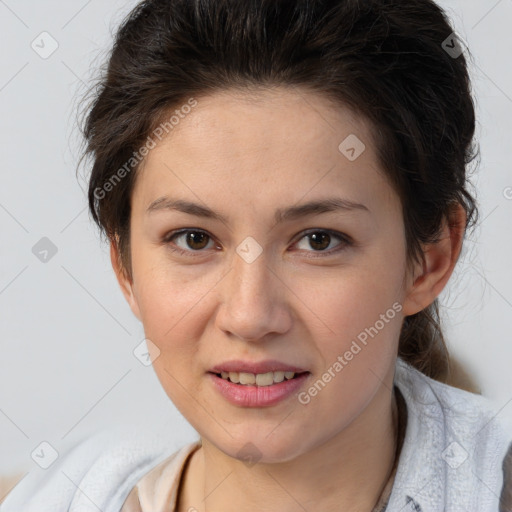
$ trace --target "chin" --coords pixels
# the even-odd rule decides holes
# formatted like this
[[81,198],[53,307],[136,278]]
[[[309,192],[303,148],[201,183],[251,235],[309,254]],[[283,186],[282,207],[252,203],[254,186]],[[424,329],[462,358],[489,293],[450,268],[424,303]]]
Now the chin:
[[271,439],[266,429],[257,431],[249,429],[243,432],[240,432],[232,438],[225,438],[219,442],[212,442],[216,447],[228,456],[241,461],[250,466],[259,463],[282,463],[290,461],[305,453],[308,449],[304,444],[304,436],[297,434],[296,437],[288,435],[280,435],[274,434]]

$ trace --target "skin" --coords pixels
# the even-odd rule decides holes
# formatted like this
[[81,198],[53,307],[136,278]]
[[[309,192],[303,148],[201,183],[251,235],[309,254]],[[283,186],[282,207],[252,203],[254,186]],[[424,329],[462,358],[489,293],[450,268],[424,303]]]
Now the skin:
[[[311,92],[280,88],[255,92],[225,91],[198,98],[198,105],[148,155],[133,189],[131,223],[132,278],[122,265],[115,242],[111,244],[112,264],[129,305],[160,352],[152,364],[169,398],[201,436],[203,447],[194,453],[184,475],[177,510],[220,511],[371,510],[388,478],[393,461],[395,437],[392,420],[396,407],[393,379],[402,319],[430,305],[446,285],[459,255],[465,220],[464,209],[456,208],[451,223],[445,223],[440,242],[424,248],[426,261],[407,274],[404,227],[399,198],[379,166],[369,124],[351,111]],[[397,302],[403,309],[305,406],[293,396],[271,407],[249,408],[232,405],[212,386],[206,372],[216,364],[233,359],[256,361],[274,358],[311,371],[306,390],[349,348],[357,335],[374,324]],[[276,224],[273,216],[276,209],[334,196],[364,204],[370,212],[355,210],[324,213]],[[228,217],[228,223],[171,210],[145,213],[149,204],[164,195],[199,203]],[[367,147],[355,161],[349,161],[337,148],[349,134],[355,134]],[[303,232],[328,229],[348,236],[355,242],[349,246],[334,236],[319,249]],[[235,250],[250,235],[264,251],[249,264]],[[184,236],[165,241],[166,234],[183,228],[205,231],[208,236],[193,243]],[[249,441],[259,450],[261,459],[253,466],[245,465],[238,453]],[[187,251],[184,256],[170,250],[173,245]]]

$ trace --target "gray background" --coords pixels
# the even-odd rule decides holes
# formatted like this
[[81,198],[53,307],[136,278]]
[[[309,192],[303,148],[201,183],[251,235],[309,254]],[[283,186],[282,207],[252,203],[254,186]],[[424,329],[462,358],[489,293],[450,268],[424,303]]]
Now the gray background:
[[[119,424],[146,421],[174,430],[176,448],[196,437],[195,432],[179,414],[162,389],[151,367],[144,366],[132,353],[144,338],[142,326],[127,307],[111,269],[107,246],[102,244],[86,210],[85,180],[75,178],[79,138],[75,127],[77,99],[109,49],[113,30],[136,2],[91,0],[47,1],[0,0],[0,29],[2,64],[0,71],[1,164],[0,213],[1,242],[0,257],[0,474],[33,469],[32,451],[44,440],[60,451],[90,433]],[[473,181],[477,191],[483,221],[466,245],[458,268],[440,298],[445,308],[445,331],[453,354],[459,358],[506,421],[512,421],[512,347],[510,331],[512,324],[512,274],[509,267],[511,259],[512,175],[509,158],[512,111],[512,69],[510,65],[512,1],[457,0],[439,2],[449,11],[458,33],[466,40],[476,60],[472,69],[479,121],[477,135],[481,143],[482,161]],[[30,46],[44,30],[60,45],[48,59],[41,58]],[[57,247],[57,253],[42,263],[31,250],[45,236]],[[45,50],[50,49],[50,39],[45,40]]]

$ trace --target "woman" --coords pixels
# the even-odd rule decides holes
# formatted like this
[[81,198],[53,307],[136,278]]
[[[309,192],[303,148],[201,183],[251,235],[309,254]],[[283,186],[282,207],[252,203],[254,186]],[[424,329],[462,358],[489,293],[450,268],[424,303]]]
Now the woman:
[[144,432],[120,438],[102,433],[64,456],[45,483],[30,489],[20,485],[0,510],[76,510],[189,512],[358,510],[365,511],[512,511],[509,494],[511,437],[484,398],[449,386],[450,361],[439,323],[437,298],[449,280],[459,256],[466,230],[477,221],[477,205],[467,189],[467,168],[477,155],[473,143],[475,116],[464,49],[442,10],[431,0],[306,1],[148,0],[138,5],[119,29],[106,73],[94,93],[85,121],[86,153],[94,159],[89,185],[90,212],[110,241],[112,265],[130,308],[144,326],[149,358],[166,393],[201,438],[171,455],[164,450],[168,440]]

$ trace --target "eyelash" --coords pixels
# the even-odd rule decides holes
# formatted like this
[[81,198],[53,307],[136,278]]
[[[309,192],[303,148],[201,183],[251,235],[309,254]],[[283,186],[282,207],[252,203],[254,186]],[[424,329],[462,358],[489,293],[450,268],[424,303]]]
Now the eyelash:
[[[338,247],[333,250],[327,251],[305,251],[308,252],[320,253],[320,256],[307,256],[310,258],[316,258],[321,257],[325,254],[329,256],[336,254],[353,245],[353,241],[348,235],[327,229],[311,229],[302,233],[300,238],[294,243],[297,243],[309,235],[320,233],[327,234],[332,237],[337,238],[341,241]],[[170,245],[175,238],[188,233],[198,233],[203,234],[213,241],[213,238],[207,232],[200,229],[182,229],[168,233],[162,240],[164,243],[169,244],[169,249],[181,255],[196,257],[195,253],[200,253],[196,255],[198,256],[206,250],[185,250],[178,247],[173,243]]]

